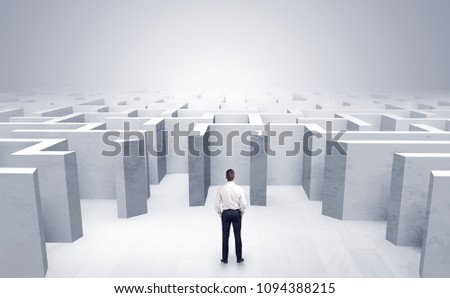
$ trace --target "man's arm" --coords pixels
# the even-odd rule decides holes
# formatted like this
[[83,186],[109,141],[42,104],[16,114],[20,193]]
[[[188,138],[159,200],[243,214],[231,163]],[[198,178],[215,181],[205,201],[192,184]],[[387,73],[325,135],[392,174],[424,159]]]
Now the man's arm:
[[215,203],[215,210],[219,216],[221,216],[222,210],[221,206],[222,200],[222,198],[220,194],[220,189],[219,189],[216,196]]
[[246,209],[246,204],[247,204],[244,192],[242,188],[241,189],[241,193],[240,197],[239,204],[241,215],[243,215]]

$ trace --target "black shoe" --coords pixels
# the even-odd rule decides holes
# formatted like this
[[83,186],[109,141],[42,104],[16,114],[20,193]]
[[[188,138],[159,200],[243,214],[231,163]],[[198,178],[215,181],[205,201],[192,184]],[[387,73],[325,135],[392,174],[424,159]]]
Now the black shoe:
[[238,258],[237,263],[241,263],[245,261],[244,260],[243,258],[240,259],[239,260]]
[[228,262],[228,260],[221,259],[221,261],[222,263],[227,264]]

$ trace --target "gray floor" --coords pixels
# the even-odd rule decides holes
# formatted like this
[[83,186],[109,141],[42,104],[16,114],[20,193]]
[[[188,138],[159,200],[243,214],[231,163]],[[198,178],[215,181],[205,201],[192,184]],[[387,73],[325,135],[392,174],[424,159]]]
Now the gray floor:
[[220,263],[221,243],[220,220],[213,210],[213,202],[217,187],[210,187],[206,207],[188,207],[188,183],[186,174],[172,174],[166,176],[159,185],[153,185],[148,214],[129,219],[117,219],[115,200],[82,200],[84,237],[71,244],[47,244],[49,264],[48,277],[418,277],[420,248],[397,247],[385,240],[386,222],[342,221],[321,215],[321,203],[309,201],[300,186],[268,186],[268,207],[250,206],[243,220],[243,248],[245,263],[236,265],[233,250],[234,240],[230,239],[230,262],[226,265]]

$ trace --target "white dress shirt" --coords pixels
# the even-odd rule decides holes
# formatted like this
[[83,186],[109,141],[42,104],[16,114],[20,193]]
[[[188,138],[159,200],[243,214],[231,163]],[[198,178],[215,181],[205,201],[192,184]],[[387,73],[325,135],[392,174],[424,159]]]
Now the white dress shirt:
[[228,181],[226,184],[220,187],[217,193],[215,204],[215,209],[218,214],[221,215],[222,211],[230,209],[235,210],[240,210],[241,214],[245,213],[246,207],[246,201],[244,193],[242,187],[238,186],[232,181]]

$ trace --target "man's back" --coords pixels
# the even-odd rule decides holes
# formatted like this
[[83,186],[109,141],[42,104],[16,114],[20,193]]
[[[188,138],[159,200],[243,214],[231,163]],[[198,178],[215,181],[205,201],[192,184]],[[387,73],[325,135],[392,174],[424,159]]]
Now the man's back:
[[246,207],[246,202],[244,193],[242,187],[239,186],[232,181],[228,181],[227,183],[220,187],[217,194],[216,201],[216,211],[221,214],[223,210],[239,210],[244,214]]

